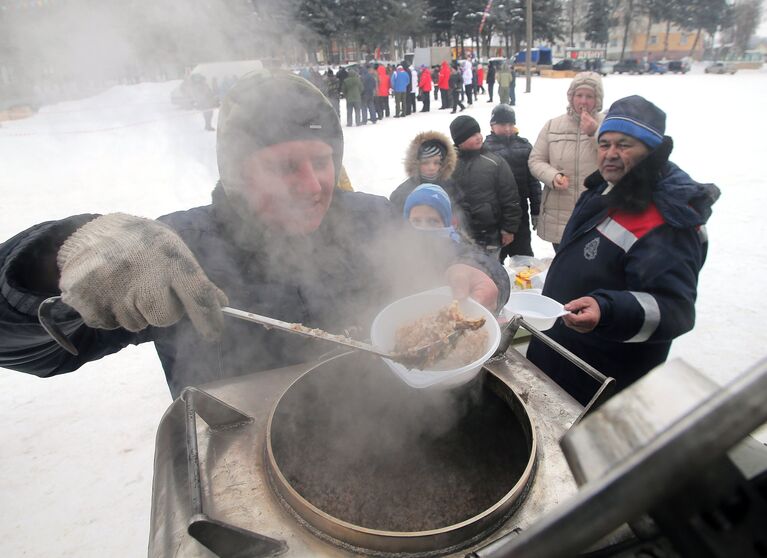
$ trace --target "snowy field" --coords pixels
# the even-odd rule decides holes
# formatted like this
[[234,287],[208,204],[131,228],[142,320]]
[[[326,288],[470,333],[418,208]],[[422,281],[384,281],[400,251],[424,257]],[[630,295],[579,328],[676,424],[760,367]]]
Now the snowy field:
[[[145,555],[148,538],[154,434],[162,414],[171,401],[153,346],[147,344],[87,365],[75,373],[44,380],[0,368],[0,557],[129,557]],[[215,134],[203,131],[202,115],[173,108],[168,97],[178,81],[115,87],[93,98],[46,107],[30,119],[2,123],[0,134],[0,241],[40,221],[86,212],[124,212],[150,217],[208,202],[216,177]],[[676,142],[672,159],[699,181],[716,183],[724,192],[709,223],[709,257],[700,277],[697,328],[675,342],[671,355],[682,357],[722,384],[767,353],[764,319],[767,253],[761,241],[767,238],[765,171],[767,148],[763,127],[767,119],[767,70],[739,71],[735,76],[705,75],[699,65],[689,75],[611,76],[605,78],[605,111],[613,100],[631,94],[641,94],[668,112],[667,132]],[[355,189],[387,196],[404,178],[402,160],[408,141],[417,133],[431,128],[448,133],[450,112],[436,110],[402,119],[386,119],[373,126],[344,128],[346,140],[345,164]],[[524,94],[524,77],[517,84],[517,120],[521,134],[534,142],[545,121],[564,112],[568,80],[533,78],[531,94]],[[487,134],[491,104],[484,95],[464,113],[476,117]],[[534,246],[537,256],[553,256],[551,246],[539,241]]]

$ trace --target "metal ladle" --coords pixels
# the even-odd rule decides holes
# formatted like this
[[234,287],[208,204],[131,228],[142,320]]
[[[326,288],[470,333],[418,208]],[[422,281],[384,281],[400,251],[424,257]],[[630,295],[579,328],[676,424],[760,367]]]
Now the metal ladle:
[[[228,316],[262,325],[268,329],[272,328],[307,337],[324,340],[380,356],[406,365],[415,367],[420,362],[424,361],[429,353],[448,345],[452,345],[464,330],[457,330],[445,338],[429,344],[406,351],[394,353],[351,338],[347,336],[336,335],[317,328],[310,328],[298,323],[291,323],[229,307],[222,307],[222,312]],[[75,356],[80,353],[52,316],[53,306],[61,301],[61,296],[54,296],[43,301],[38,308],[38,318],[41,325],[52,338],[64,349]]]

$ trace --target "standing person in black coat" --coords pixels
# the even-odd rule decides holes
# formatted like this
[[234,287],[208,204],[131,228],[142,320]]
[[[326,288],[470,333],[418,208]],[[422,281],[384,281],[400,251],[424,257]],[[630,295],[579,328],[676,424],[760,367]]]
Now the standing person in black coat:
[[461,100],[461,96],[463,92],[463,80],[461,72],[456,64],[451,71],[449,79],[449,83],[451,94],[452,113],[456,113],[457,107],[461,106],[459,110],[464,111],[465,107]]
[[536,228],[540,208],[541,194],[541,183],[531,175],[528,165],[528,160],[532,147],[528,140],[518,135],[514,110],[507,104],[498,104],[492,111],[490,123],[492,132],[486,137],[484,145],[490,151],[502,157],[509,165],[515,178],[518,190],[522,212],[521,221],[513,242],[501,249],[500,260],[502,264],[507,256],[520,255],[534,256],[531,241],[530,223]]
[[213,111],[218,105],[218,101],[212,89],[208,84],[205,76],[198,74],[194,74],[190,77],[191,85],[191,95],[194,108],[200,110],[204,118],[205,131],[216,131],[212,124]]
[[336,76],[337,76],[340,85],[343,85],[344,80],[348,77],[348,72],[345,67],[341,66],[337,72]]
[[331,103],[336,113],[340,118],[340,83],[338,78],[333,73],[332,69],[328,68],[325,77],[325,92],[326,96]]
[[369,120],[374,125],[377,121],[377,114],[374,102],[378,86],[375,71],[372,67],[367,67],[362,70],[361,78],[363,87],[361,97],[362,123],[367,124]]
[[511,107],[515,106],[516,102],[515,87],[516,89],[516,71],[512,63],[510,67],[512,78],[509,88],[509,97]]
[[492,61],[488,63],[487,74],[486,79],[488,87],[489,100],[486,102],[493,103],[493,92],[495,84],[496,78],[496,70],[495,63]]
[[505,160],[484,148],[480,126],[473,117],[462,115],[454,119],[450,126],[451,136],[458,150],[458,163],[453,175],[453,181],[465,223],[465,228],[470,237],[490,254],[498,258],[501,248],[513,242],[521,220],[521,211],[517,186],[511,170]]

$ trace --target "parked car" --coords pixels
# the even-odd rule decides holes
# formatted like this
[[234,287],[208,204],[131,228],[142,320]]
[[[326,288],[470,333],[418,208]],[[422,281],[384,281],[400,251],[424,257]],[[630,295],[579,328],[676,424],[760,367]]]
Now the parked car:
[[606,76],[611,73],[614,73],[614,68],[615,62],[607,61],[601,61],[598,65],[598,71],[602,76]]
[[652,74],[665,74],[668,70],[667,64],[663,62],[656,61],[649,64],[648,72]]
[[686,61],[680,60],[673,60],[668,62],[668,71],[672,73],[679,73],[686,74],[690,69],[690,65]]
[[737,70],[737,66],[730,62],[714,62],[705,68],[705,73],[720,74],[726,74],[724,73],[734,74]]
[[647,64],[636,59],[626,59],[616,63],[613,67],[613,73],[632,73],[632,74],[636,73],[641,74],[646,73],[649,69]]
[[585,70],[585,64],[582,60],[572,59],[566,58],[554,64],[552,67],[553,70],[564,71],[574,71],[579,72]]

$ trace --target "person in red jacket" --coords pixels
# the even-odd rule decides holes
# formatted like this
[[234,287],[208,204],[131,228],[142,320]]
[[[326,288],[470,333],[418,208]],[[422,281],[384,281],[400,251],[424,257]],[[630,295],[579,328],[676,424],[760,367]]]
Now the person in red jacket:
[[386,70],[385,66],[381,64],[376,64],[376,69],[378,76],[378,89],[376,93],[375,104],[378,119],[380,120],[385,116],[390,116],[389,98],[390,88],[390,77]]
[[420,74],[418,86],[420,90],[420,94],[423,106],[420,112],[430,112],[430,101],[432,86],[432,82],[431,73],[427,66],[422,65],[420,69]]
[[479,64],[477,70],[477,76],[475,94],[481,91],[482,95],[485,93],[484,82],[484,69],[482,65],[483,64]]
[[442,103],[440,110],[451,108],[451,101],[449,81],[451,72],[447,61],[443,60],[441,66],[439,73],[438,87],[439,87]]

